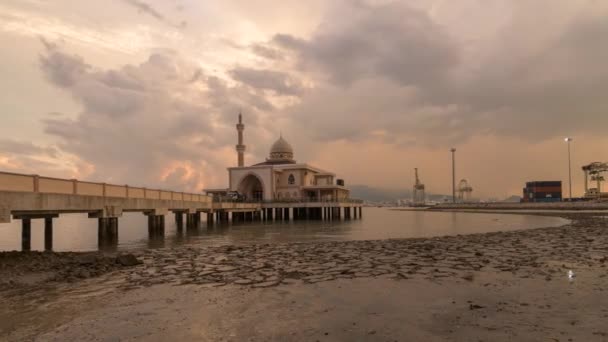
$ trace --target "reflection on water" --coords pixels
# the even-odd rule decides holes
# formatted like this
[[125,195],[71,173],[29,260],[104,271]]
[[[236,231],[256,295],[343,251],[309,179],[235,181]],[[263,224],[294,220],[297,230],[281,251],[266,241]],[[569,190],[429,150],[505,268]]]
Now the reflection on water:
[[[178,229],[172,216],[167,217],[164,235],[149,234],[146,216],[136,213],[126,213],[119,220],[118,245],[102,245],[103,250],[117,250],[170,247],[176,245],[212,245],[320,241],[339,240],[356,240],[423,237],[535,228],[562,225],[569,222],[565,219],[553,217],[525,215],[457,213],[412,211],[393,211],[382,208],[363,208],[363,219],[338,222],[309,221],[283,222],[256,222],[207,226],[207,222],[201,222],[197,229]],[[54,251],[89,251],[98,249],[97,220],[88,219],[86,215],[67,214],[55,219],[54,227],[53,246]],[[21,246],[21,221],[15,220],[9,224],[0,224],[0,250],[19,250]],[[44,250],[44,220],[32,220],[31,243],[32,250]]]

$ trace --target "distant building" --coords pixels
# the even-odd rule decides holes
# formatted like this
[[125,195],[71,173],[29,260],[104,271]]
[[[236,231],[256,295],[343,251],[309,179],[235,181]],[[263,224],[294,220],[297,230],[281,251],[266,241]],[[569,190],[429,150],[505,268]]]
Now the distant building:
[[562,201],[562,181],[534,181],[532,182],[527,182],[526,186],[523,190],[523,195],[522,202],[557,202]]
[[269,156],[265,161],[249,166],[245,166],[244,154],[246,147],[243,140],[243,132],[245,127],[240,114],[237,126],[238,136],[238,144],[236,145],[238,166],[228,168],[229,176],[229,188],[219,189],[205,189],[206,193],[216,196],[225,196],[231,193],[239,193],[245,200],[268,201],[324,201],[349,199],[351,191],[346,187],[343,179],[337,179],[335,174],[304,163],[295,162],[293,148],[282,136],[271,146]]

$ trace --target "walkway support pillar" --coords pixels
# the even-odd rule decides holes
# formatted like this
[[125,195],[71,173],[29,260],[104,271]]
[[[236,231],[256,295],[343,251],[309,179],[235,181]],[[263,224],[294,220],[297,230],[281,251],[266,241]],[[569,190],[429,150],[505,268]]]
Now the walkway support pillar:
[[31,219],[29,218],[23,218],[22,221],[22,251],[30,251],[31,249]]
[[[183,229],[183,221],[184,213],[181,211],[176,211],[175,213],[174,211],[176,225],[178,229],[179,230]],[[187,220],[188,222],[188,218],[187,216]],[[188,223],[187,221],[187,225],[188,227]]]
[[44,234],[44,242],[45,250],[50,252],[53,248],[53,218],[51,217],[45,217]]

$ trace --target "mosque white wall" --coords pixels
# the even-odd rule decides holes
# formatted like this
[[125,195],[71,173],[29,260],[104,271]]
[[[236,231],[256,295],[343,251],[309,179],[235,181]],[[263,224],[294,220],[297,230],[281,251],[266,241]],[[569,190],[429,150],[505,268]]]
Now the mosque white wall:
[[[302,177],[303,173],[302,170],[296,169],[292,169],[294,170],[284,170],[279,178],[278,187],[283,188],[295,186],[301,186],[302,184]],[[288,183],[289,175],[293,175],[295,179],[295,184],[291,185]]]

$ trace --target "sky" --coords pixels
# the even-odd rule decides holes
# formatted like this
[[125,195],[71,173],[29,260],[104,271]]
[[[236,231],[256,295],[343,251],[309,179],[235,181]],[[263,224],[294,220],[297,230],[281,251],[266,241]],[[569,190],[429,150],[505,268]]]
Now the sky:
[[270,146],[280,134],[294,146],[296,159],[336,173],[348,183],[384,188],[412,188],[414,168],[418,168],[429,193],[451,193],[451,147],[456,148],[457,180],[465,177],[474,188],[473,197],[496,198],[518,195],[527,180],[568,180],[567,137],[572,137],[573,195],[583,195],[582,165],[595,161],[608,161],[608,67],[608,2],[599,0],[402,0],[307,0],[235,0],[213,1],[179,0],[111,0],[100,2],[72,0],[3,0],[0,4],[0,116],[0,170],[186,191],[227,186],[227,167],[236,166],[236,121],[240,110],[244,115],[248,165],[265,160]]

